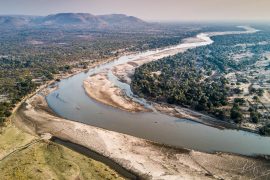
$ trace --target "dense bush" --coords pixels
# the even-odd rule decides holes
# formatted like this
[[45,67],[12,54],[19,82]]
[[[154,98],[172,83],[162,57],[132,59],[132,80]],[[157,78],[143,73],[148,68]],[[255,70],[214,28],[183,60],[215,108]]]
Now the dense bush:
[[117,29],[105,30],[94,30],[79,28],[34,28],[20,28],[16,29],[0,28],[0,95],[5,97],[4,100],[0,99],[0,122],[10,115],[10,111],[21,98],[34,90],[38,85],[43,83],[48,80],[53,80],[54,74],[68,72],[74,67],[80,67],[86,69],[89,63],[93,63],[109,57],[114,57],[125,51],[130,51],[145,50],[151,48],[157,48],[177,44],[184,38],[198,33],[198,30],[193,30],[193,25],[154,25],[148,28],[152,30],[144,29],[125,29],[121,30]]
[[265,126],[260,129],[260,134],[267,136],[270,136],[270,124],[269,124]]
[[[160,101],[192,108],[199,111],[205,111],[212,114],[221,119],[225,119],[229,117],[237,123],[241,123],[243,119],[243,113],[239,105],[243,105],[246,103],[244,99],[238,98],[234,99],[234,104],[229,113],[227,113],[219,107],[229,104],[227,98],[229,94],[241,94],[242,90],[238,87],[229,89],[227,85],[228,81],[224,78],[224,74],[241,70],[244,70],[255,63],[262,58],[265,51],[270,51],[270,43],[258,43],[268,41],[270,34],[269,28],[265,28],[264,30],[254,34],[244,34],[217,36],[212,38],[215,42],[211,45],[195,48],[171,57],[164,58],[157,61],[146,64],[136,69],[131,85],[133,92],[138,95],[156,101]],[[251,51],[252,55],[250,57],[237,60],[232,55],[246,53]],[[257,123],[261,116],[256,112],[251,112],[251,121]],[[238,76],[237,79],[237,84],[244,83],[248,83],[247,78]],[[263,90],[259,89],[253,91],[259,96],[263,95]]]

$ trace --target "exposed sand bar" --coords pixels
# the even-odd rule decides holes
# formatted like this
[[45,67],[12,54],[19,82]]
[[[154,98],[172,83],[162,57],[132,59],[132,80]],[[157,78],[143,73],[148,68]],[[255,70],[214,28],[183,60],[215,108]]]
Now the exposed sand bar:
[[[255,178],[262,179],[269,179],[269,161],[234,155],[225,154],[221,153],[217,154],[211,154],[195,151],[182,149],[178,149],[166,147],[138,138],[127,135],[98,128],[71,121],[54,116],[49,109],[42,93],[40,92],[27,100],[23,107],[19,109],[15,115],[16,125],[25,130],[34,134],[37,133],[38,135],[49,133],[53,136],[76,143],[93,150],[117,162],[122,166],[131,171],[145,178],[154,179],[251,179]],[[109,88],[113,88],[104,77],[105,83]],[[114,89],[115,94],[120,92],[116,89]]]
[[138,175],[147,179],[251,179],[256,177],[269,178],[269,162],[265,160],[226,154],[221,153],[217,154],[209,154],[190,150],[170,148],[155,144],[151,142],[142,139],[119,133],[110,131],[60,118],[48,113],[50,111],[43,96],[38,94],[28,100],[24,106],[17,111],[16,118],[16,124],[22,128],[30,132],[40,134],[50,133],[53,136],[81,145],[97,152],[113,160],[123,167]]
[[121,89],[117,88],[113,83],[109,81],[107,77],[107,73],[100,73],[90,77],[84,81],[84,85],[86,93],[91,97],[96,100],[105,104],[122,109],[123,110],[135,112],[138,111],[143,111],[145,110],[143,106],[133,101],[124,95]]
[[239,31],[219,32],[203,33],[199,34],[195,37],[187,38],[183,40],[183,43],[173,48],[169,48],[147,57],[137,59],[130,62],[118,65],[113,67],[112,70],[115,76],[117,76],[120,80],[129,84],[130,84],[131,80],[130,78],[134,73],[135,68],[136,68],[146,63],[153,61],[158,60],[165,57],[171,56],[176,54],[181,53],[189,49],[207,45],[212,44],[213,42],[210,38],[210,37],[215,36],[225,35],[236,34],[240,34],[255,33],[259,30],[249,27],[243,26],[239,26],[239,28],[243,28],[247,31]]
[[130,84],[131,82],[131,78],[134,73],[135,68],[139,67],[143,64],[180,53],[186,51],[187,49],[208,45],[214,43],[209,37],[221,35],[250,33],[254,33],[259,31],[250,27],[243,27],[239,27],[244,29],[247,31],[239,31],[219,32],[203,33],[199,34],[195,37],[188,38],[184,40],[182,44],[181,44],[164,49],[158,50],[150,55],[137,58],[125,63],[114,66],[110,68],[106,69],[99,73],[95,75],[90,77],[84,81],[84,87],[87,94],[92,98],[107,105],[120,108],[120,109],[129,111],[133,112],[140,111],[147,111],[138,103],[133,101],[125,95],[121,88],[117,87],[111,82],[106,77],[110,71],[121,81],[125,83]]
[[155,54],[154,55],[150,55],[146,57],[140,58],[126,63],[115,66],[112,69],[113,74],[119,78],[122,82],[125,82],[129,84],[131,83],[131,78],[134,73],[135,68],[136,68],[144,64],[160,59],[164,57],[170,56],[175,54],[183,52],[189,48],[178,48],[180,49],[175,49],[163,51]]

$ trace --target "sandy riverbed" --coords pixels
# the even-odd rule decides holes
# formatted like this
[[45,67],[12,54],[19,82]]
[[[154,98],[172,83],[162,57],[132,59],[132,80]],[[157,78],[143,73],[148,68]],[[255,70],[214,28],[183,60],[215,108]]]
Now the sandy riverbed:
[[[84,81],[84,88],[87,94],[92,98],[107,105],[108,105],[132,112],[143,111],[149,111],[139,104],[133,101],[124,94],[120,88],[115,86],[113,83],[108,80],[107,75],[111,69],[106,69],[99,73],[89,77]],[[177,49],[172,49],[164,51],[151,55],[144,57],[122,64],[112,67],[112,73],[123,82],[131,83],[131,77],[134,73],[135,68],[140,66],[143,64],[156,60],[185,51],[188,48],[175,48]]]
[[269,173],[270,167],[268,161],[233,155],[225,154],[209,154],[190,150],[170,148],[155,144],[151,142],[127,135],[98,128],[56,117],[51,114],[43,95],[38,94],[29,99],[23,107],[19,109],[15,119],[17,125],[29,132],[40,134],[49,133],[58,138],[82,145],[103,155],[115,161],[125,168],[145,178],[154,179],[238,179],[249,179],[259,177],[269,178]]
[[84,81],[84,85],[86,93],[92,98],[98,101],[111,106],[119,108],[123,110],[134,112],[141,111],[145,111],[144,107],[141,105],[133,101],[124,95],[121,89],[117,88],[113,83],[109,81],[107,77],[107,73],[100,73],[89,77]]
[[[145,57],[141,57],[126,63],[121,64],[114,66],[110,69],[106,69],[103,71],[91,77],[84,81],[84,88],[87,94],[92,98],[107,105],[108,105],[132,112],[147,111],[144,107],[128,98],[122,90],[118,87],[108,80],[107,75],[110,71],[122,82],[129,84],[136,68],[146,63],[177,54],[186,51],[187,49],[196,48],[201,43],[210,43],[214,42],[209,37],[215,36],[233,34],[239,34],[254,33],[259,31],[250,27],[242,26],[238,27],[247,30],[245,31],[214,32],[205,34],[205,33],[198,34],[196,37],[187,38],[183,40],[183,43],[191,43],[191,45],[183,46],[178,46],[175,48],[170,48],[166,50],[162,50],[154,54]],[[219,128],[240,128],[231,124],[224,122],[218,120],[205,114],[197,112],[184,108],[177,106],[170,106],[165,104],[161,105],[162,104],[152,103],[155,109],[163,113],[180,118],[184,118],[192,120],[201,123]],[[257,132],[257,130],[253,128],[247,127],[242,127],[243,129],[248,131]]]
[[[110,69],[106,69],[101,72],[93,75],[89,77],[84,81],[83,85],[86,93],[90,97],[101,103],[130,112],[140,112],[151,111],[140,104],[134,101],[130,98],[126,96],[124,92],[112,82],[107,78]],[[153,103],[153,105],[157,111],[179,118],[183,118],[188,119],[211,126],[219,128],[223,128],[228,127],[229,124],[224,122],[218,121],[216,119],[198,112],[193,111],[185,108],[163,104]],[[163,57],[185,51],[187,49],[181,48],[179,49],[170,50],[145,57],[140,58],[126,63],[115,66],[112,69],[112,73],[123,82],[130,84],[131,82],[131,78],[134,73],[135,68],[152,61],[157,60]]]
[[[120,88],[115,86],[113,83],[108,80],[107,75],[110,70],[118,78],[123,82],[130,84],[132,75],[134,74],[134,70],[138,67],[146,63],[160,59],[167,56],[174,55],[178,53],[186,51],[187,49],[197,47],[194,44],[199,43],[208,42],[212,42],[208,37],[200,33],[197,37],[187,38],[183,42],[193,44],[191,47],[189,46],[178,46],[175,48],[169,48],[165,50],[161,50],[154,54],[143,57],[138,58],[134,60],[112,67],[112,69],[106,69],[99,73],[89,77],[84,81],[84,88],[87,94],[92,98],[107,105],[108,105],[132,112],[143,111],[147,111],[141,105],[129,99]],[[180,114],[177,115],[180,116]]]
[[[199,34],[195,37],[187,38],[183,40],[183,44],[179,45],[174,48],[169,48],[165,50],[158,51],[157,53],[143,57],[115,66],[113,66],[111,70],[116,77],[121,81],[130,84],[132,75],[133,75],[136,68],[146,63],[177,54],[185,51],[188,49],[195,48],[202,45],[201,43],[207,43],[203,45],[212,44],[210,43],[214,42],[208,37],[222,35],[233,34],[254,33],[259,31],[253,28],[244,26],[239,26],[247,31],[239,31],[219,32],[203,33]],[[102,103],[109,105],[111,104],[110,98],[105,99],[96,95],[92,97],[93,93],[89,92],[91,88],[92,90],[94,85],[96,91],[100,91],[104,86],[104,82],[103,78],[99,79],[95,78],[95,83],[87,83],[90,81],[85,81],[84,86],[89,96],[95,99],[102,99]],[[113,95],[111,88],[108,88],[108,91],[98,95],[108,97]],[[111,69],[106,69],[105,71],[101,72],[103,76],[103,74],[108,73]],[[115,91],[117,87],[113,87],[113,83],[111,86],[114,90],[114,92],[118,92],[122,90],[119,90]],[[114,95],[118,96],[120,93]],[[91,76],[90,79],[94,79]],[[97,82],[101,80],[103,82]],[[120,96],[118,99],[121,100]]]
[[[16,125],[25,130],[34,134],[40,134],[49,133],[54,136],[86,147],[108,157],[127,169],[145,178],[154,179],[251,179],[256,178],[260,179],[269,177],[270,168],[269,161],[258,159],[221,153],[217,154],[211,154],[195,151],[182,149],[178,149],[166,147],[138,138],[127,135],[98,128],[71,121],[54,116],[52,112],[48,107],[43,95],[37,94],[27,100],[24,106],[19,109],[15,118]],[[104,104],[108,102],[118,104],[115,102],[126,102],[126,98],[122,97],[122,93],[120,89],[114,87],[104,74],[98,74],[85,81],[84,86],[89,90],[88,94],[92,97],[94,92],[95,96],[105,99]],[[112,93],[108,97],[110,98],[104,98],[104,89]],[[133,107],[125,107],[128,109],[133,109]],[[111,95],[118,95],[112,98]],[[96,100],[102,101],[97,98]]]
[[176,48],[178,49],[173,49],[160,52],[153,55],[148,55],[150,56],[140,58],[133,61],[128,62],[123,64],[118,65],[113,67],[112,70],[113,74],[120,79],[120,80],[129,84],[131,83],[131,78],[134,73],[134,70],[138,67],[144,64],[148,63],[152,61],[158,60],[164,57],[171,56],[169,55],[174,55],[178,53],[184,52],[187,48]]

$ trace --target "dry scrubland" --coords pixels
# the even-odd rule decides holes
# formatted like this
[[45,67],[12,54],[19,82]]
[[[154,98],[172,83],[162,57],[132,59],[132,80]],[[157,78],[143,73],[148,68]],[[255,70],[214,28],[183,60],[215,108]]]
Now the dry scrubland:
[[[270,69],[266,68],[270,63],[270,53],[265,53],[262,58],[258,60],[255,64],[249,67],[243,71],[239,71],[227,74],[226,77],[230,83],[229,86],[233,89],[238,89],[239,93],[232,94],[229,98],[232,104],[236,99],[242,99],[243,101],[241,108],[243,114],[244,120],[243,126],[247,127],[251,129],[257,129],[269,123],[270,113]],[[257,123],[258,119],[253,117],[253,122],[248,121],[251,119],[250,112],[249,112],[252,108],[257,110],[259,117],[260,121],[261,122]],[[235,60],[246,58],[248,58],[249,54],[246,54],[242,57]]]

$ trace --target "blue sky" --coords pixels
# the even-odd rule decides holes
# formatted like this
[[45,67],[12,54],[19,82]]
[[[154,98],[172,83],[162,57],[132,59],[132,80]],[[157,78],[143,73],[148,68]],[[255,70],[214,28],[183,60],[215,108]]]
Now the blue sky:
[[99,14],[122,13],[139,17],[146,20],[170,20],[168,21],[193,20],[197,21],[204,20],[270,20],[270,0],[0,0],[0,14],[15,14],[38,15],[42,15],[53,14],[61,12],[83,12],[95,14]]

